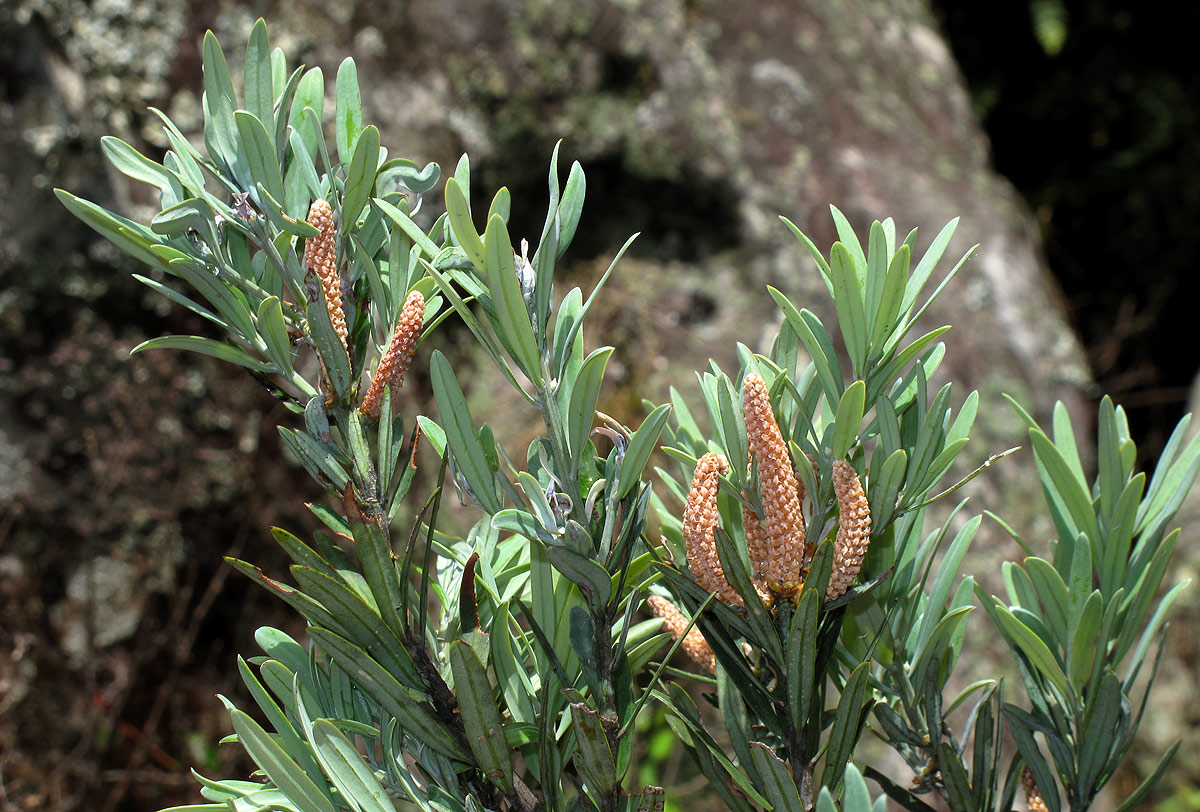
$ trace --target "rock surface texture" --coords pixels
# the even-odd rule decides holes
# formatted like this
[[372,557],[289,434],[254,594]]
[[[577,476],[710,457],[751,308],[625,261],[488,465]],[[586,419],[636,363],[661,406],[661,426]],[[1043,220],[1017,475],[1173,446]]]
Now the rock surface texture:
[[[195,798],[181,763],[205,758],[184,745],[185,732],[201,730],[207,742],[225,725],[210,694],[234,685],[228,625],[270,605],[238,584],[203,603],[220,556],[244,541],[255,562],[272,555],[265,530],[272,522],[298,527],[296,472],[277,470],[278,439],[259,427],[273,402],[249,377],[170,352],[126,359],[127,349],[149,335],[204,330],[141,289],[128,275],[137,268],[71,218],[49,193],[57,185],[139,217],[152,200],[103,165],[97,140],[111,133],[150,151],[164,146],[148,104],[161,108],[192,133],[199,129],[200,37],[211,26],[230,54],[233,69],[256,14],[267,13],[273,41],[294,61],[323,67],[329,85],[342,56],[356,57],[367,112],[392,154],[452,167],[463,150],[472,156],[478,195],[507,184],[514,193],[513,230],[534,238],[544,212],[545,166],[555,140],[588,171],[588,201],[570,269],[586,286],[631,232],[643,232],[589,335],[617,345],[618,379],[628,392],[661,400],[670,384],[695,395],[692,372],[712,355],[732,370],[736,341],[761,351],[779,316],[762,286],[772,284],[832,322],[832,308],[812,262],[776,216],[785,214],[826,250],[836,236],[826,206],[834,202],[864,234],[872,219],[893,216],[901,233],[921,226],[920,251],[951,217],[962,216],[950,262],[976,241],[983,246],[928,318],[928,326],[955,325],[943,370],[955,381],[957,405],[971,388],[981,390],[980,438],[965,454],[974,461],[1021,442],[1018,422],[998,396],[1009,391],[1042,416],[1061,398],[1082,423],[1088,375],[1040,254],[1035,224],[1009,185],[988,168],[988,150],[951,57],[923,1],[687,2],[502,2],[498,0],[252,4],[174,0],[14,0],[0,12],[0,391],[0,648],[0,769],[10,801],[25,808],[147,809]],[[1010,458],[977,491],[982,506],[1022,518],[1038,497],[1030,459]],[[1016,556],[1016,546],[976,544],[991,557]],[[625,397],[613,412],[633,422],[638,398]],[[133,577],[133,589],[111,590],[113,574]],[[130,783],[128,766],[163,778]],[[235,644],[251,653],[247,627]],[[1035,539],[1050,529],[1025,526]]]

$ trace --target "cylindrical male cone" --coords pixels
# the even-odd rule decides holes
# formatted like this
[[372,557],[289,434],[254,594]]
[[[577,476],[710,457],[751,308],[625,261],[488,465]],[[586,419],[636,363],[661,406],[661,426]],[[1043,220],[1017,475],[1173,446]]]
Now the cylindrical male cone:
[[744,605],[742,598],[727,580],[716,549],[715,528],[718,521],[717,498],[720,476],[728,471],[728,462],[724,456],[708,452],[698,460],[691,487],[686,501],[683,522],[683,533],[687,554],[688,565],[697,583],[705,590],[716,593],[720,600],[735,605]]
[[323,199],[317,199],[310,206],[307,222],[321,231],[320,235],[306,239],[304,257],[306,268],[317,276],[321,283],[331,322],[342,343],[343,347],[347,346],[348,335],[343,308],[340,278],[337,268],[335,239],[336,231],[332,210],[328,202]]
[[360,407],[360,412],[373,418],[379,419],[384,389],[388,385],[395,391],[403,386],[405,376],[413,357],[423,321],[426,300],[420,292],[414,290],[409,294],[398,318],[391,342],[380,360],[378,367]]
[[868,501],[858,476],[853,467],[843,459],[833,462],[833,482],[839,508],[839,528],[835,542],[834,557],[831,574],[827,589],[826,600],[831,600],[845,594],[860,570],[869,546],[871,531],[871,519]]
[[743,381],[743,408],[749,446],[758,467],[758,485],[762,503],[766,550],[765,580],[773,592],[786,595],[794,594],[800,585],[804,558],[805,529],[797,485],[788,451],[770,406],[766,383],[759,373],[750,373]]

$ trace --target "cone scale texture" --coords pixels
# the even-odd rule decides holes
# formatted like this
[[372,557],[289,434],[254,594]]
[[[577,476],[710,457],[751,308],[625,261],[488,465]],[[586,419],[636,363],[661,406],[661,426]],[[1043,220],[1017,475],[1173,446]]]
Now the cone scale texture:
[[393,391],[402,388],[406,373],[412,361],[424,318],[425,300],[420,291],[411,291],[398,318],[391,342],[382,357],[360,407],[360,412],[378,420],[380,414],[385,387],[391,386]]

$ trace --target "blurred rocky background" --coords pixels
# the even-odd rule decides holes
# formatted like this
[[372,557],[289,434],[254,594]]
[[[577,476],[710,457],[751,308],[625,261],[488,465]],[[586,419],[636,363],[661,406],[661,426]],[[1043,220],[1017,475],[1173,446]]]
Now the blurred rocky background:
[[[0,810],[148,810],[198,799],[188,766],[209,774],[249,770],[213,744],[228,728],[214,693],[238,694],[234,654],[253,655],[252,629],[266,622],[300,632],[291,616],[219,563],[229,553],[283,570],[266,528],[311,526],[301,502],[321,497],[302,472],[281,465],[274,425],[287,417],[253,380],[197,356],[166,352],[127,357],[146,336],[207,329],[131,279],[135,265],[72,218],[50,195],[56,185],[137,218],[151,212],[148,191],[110,170],[99,155],[99,136],[113,134],[152,154],[166,146],[149,105],[165,110],[187,133],[199,133],[200,37],[213,28],[237,68],[248,27],[261,15],[292,64],[321,65],[330,83],[343,56],[356,57],[367,111],[392,153],[452,167],[462,151],[471,154],[476,195],[513,190],[513,233],[535,237],[545,208],[545,167],[555,140],[588,171],[588,205],[566,272],[586,287],[631,232],[642,231],[589,334],[618,347],[609,412],[636,422],[642,396],[661,401],[669,384],[694,393],[692,371],[714,355],[729,369],[737,340],[760,350],[778,318],[764,283],[828,317],[827,297],[806,254],[775,217],[787,215],[826,249],[835,236],[826,205],[835,202],[858,228],[893,215],[901,232],[920,225],[923,247],[949,218],[962,216],[951,262],[977,241],[983,245],[930,320],[955,325],[944,369],[962,396],[978,388],[983,406],[969,457],[978,460],[1022,441],[1018,423],[999,395],[1008,391],[1045,418],[1058,398],[1086,428],[1102,391],[1126,406],[1147,467],[1186,405],[1198,359],[1188,306],[1200,240],[1200,92],[1181,11],[1162,2],[1031,0],[992,4],[889,0],[745,0],[739,4],[696,0],[231,2],[227,0],[0,0]],[[1168,811],[1200,807],[1200,709],[1195,705],[1197,595],[1178,614],[1143,741],[1114,791],[1131,788],[1171,740],[1186,742],[1155,802]],[[993,508],[1036,539],[1046,540],[1030,459],[1013,455],[976,482],[975,509]],[[1191,500],[1175,581],[1196,570],[1200,501]],[[992,532],[966,567],[984,573],[1019,550]]]

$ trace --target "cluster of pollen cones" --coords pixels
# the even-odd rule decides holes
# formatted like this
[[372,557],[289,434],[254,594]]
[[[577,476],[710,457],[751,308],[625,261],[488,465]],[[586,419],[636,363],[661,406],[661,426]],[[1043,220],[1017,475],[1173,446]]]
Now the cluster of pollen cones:
[[[802,503],[806,492],[796,473],[769,402],[767,384],[758,373],[750,373],[743,382],[743,407],[752,471],[756,465],[761,515],[749,506],[750,499],[743,500],[743,531],[756,594],[752,597],[738,592],[727,580],[717,552],[715,530],[718,522],[717,495],[721,476],[729,471],[729,462],[723,455],[708,453],[699,458],[685,506],[683,532],[689,569],[699,585],[727,604],[744,607],[746,600],[759,600],[767,604],[798,598],[815,545],[806,542]],[[826,602],[841,596],[849,589],[861,567],[869,545],[871,528],[869,505],[857,473],[849,463],[839,459],[833,463],[833,487],[839,507],[839,527],[835,541],[833,565],[825,595]],[[682,646],[697,663],[712,672],[715,661],[711,650],[694,628]],[[649,608],[665,620],[666,629],[676,635],[686,624],[677,608],[658,598]]]
[[[375,419],[380,417],[385,388],[399,389],[403,386],[405,375],[411,363],[424,319],[425,300],[421,292],[413,290],[408,296],[397,320],[390,343],[384,353],[359,407],[360,413]],[[310,238],[305,242],[304,260],[306,268],[318,277],[331,322],[344,348],[348,348],[348,333],[345,320],[340,276],[336,254],[336,228],[332,209],[327,201],[319,199],[312,203],[307,219],[308,223],[320,231],[319,235]]]

